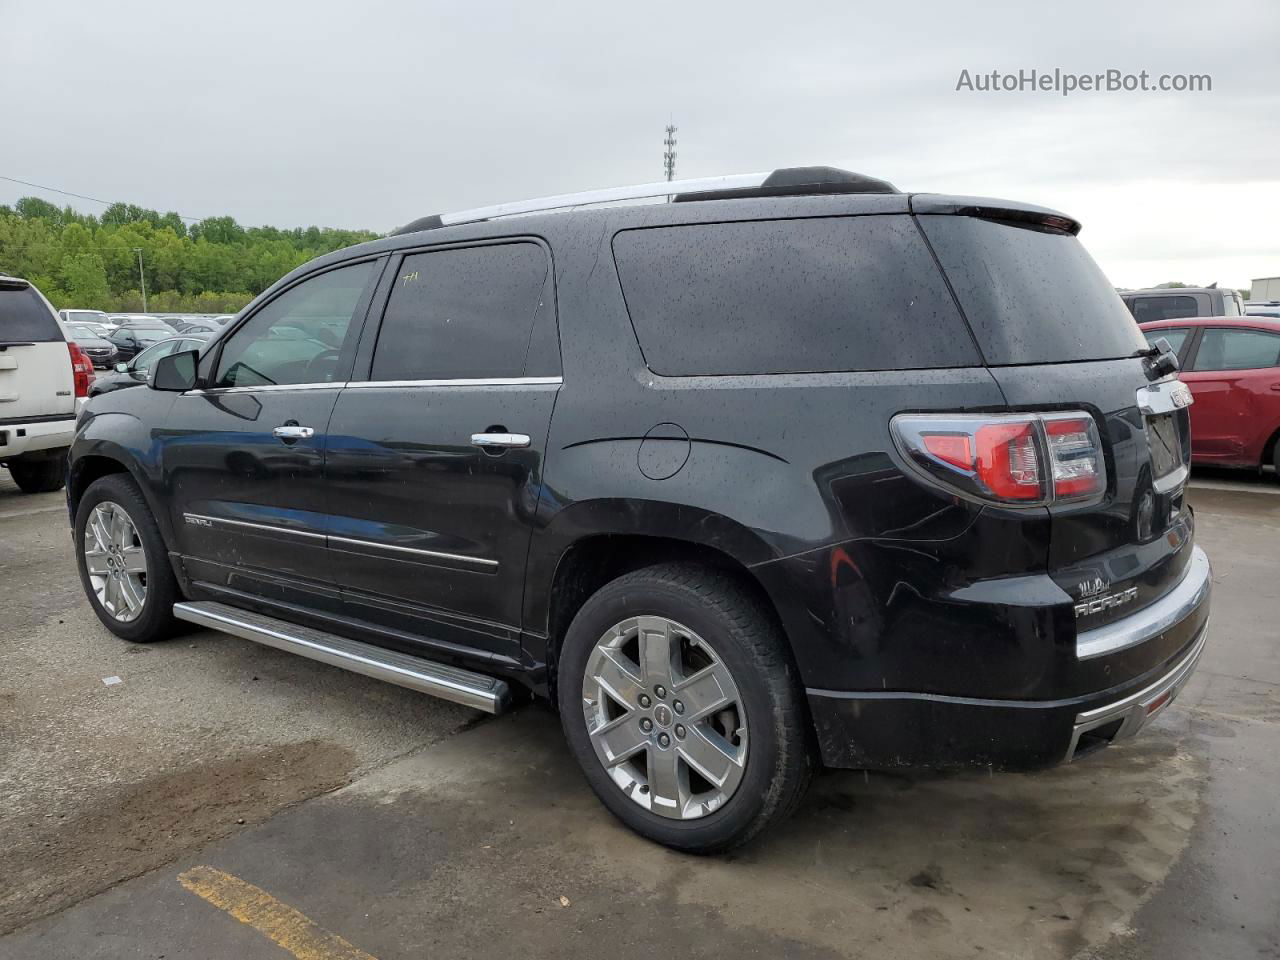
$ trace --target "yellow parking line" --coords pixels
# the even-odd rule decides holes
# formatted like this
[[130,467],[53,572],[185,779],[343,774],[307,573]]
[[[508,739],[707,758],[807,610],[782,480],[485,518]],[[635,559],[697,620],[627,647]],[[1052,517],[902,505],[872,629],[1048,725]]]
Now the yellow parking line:
[[299,960],[377,960],[341,937],[322,928],[303,914],[278,900],[262,889],[235,876],[208,866],[196,866],[179,875],[178,880],[187,889],[272,940]]

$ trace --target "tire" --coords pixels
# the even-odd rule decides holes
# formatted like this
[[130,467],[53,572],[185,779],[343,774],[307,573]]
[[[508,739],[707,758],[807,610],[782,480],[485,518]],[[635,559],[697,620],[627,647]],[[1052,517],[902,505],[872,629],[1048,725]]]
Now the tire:
[[20,457],[9,461],[8,465],[10,473],[14,481],[23,492],[30,494],[56,491],[64,486],[67,473],[67,464],[64,450],[60,456],[42,456],[38,458]]
[[1275,480],[1280,483],[1280,439],[1278,439],[1273,447],[1272,461],[1275,471]]
[[[635,832],[666,846],[690,853],[716,853],[738,846],[787,817],[803,797],[813,773],[812,737],[801,685],[780,630],[761,602],[730,575],[694,564],[671,563],[636,570],[610,582],[587,600],[566,631],[557,670],[557,698],[565,736],[587,779],[605,806]],[[667,643],[679,653],[666,661],[673,682],[660,690],[661,654]],[[727,692],[735,702],[702,715]],[[654,651],[654,669],[641,667],[646,649]],[[694,757],[715,761],[695,770]],[[714,767],[719,779],[702,776]]]
[[[117,636],[133,642],[145,643],[165,639],[178,633],[181,628],[172,613],[173,604],[182,598],[168,556],[168,552],[157,524],[135,481],[128,474],[118,473],[102,477],[90,485],[80,500],[74,522],[74,544],[80,577],[91,606],[104,625]],[[92,517],[98,521],[98,530],[104,529],[103,518],[112,533],[117,529],[111,520],[123,512],[134,532],[126,539],[130,545],[117,554],[105,557],[96,547],[98,539],[90,534],[96,549],[92,558],[86,556],[86,534]],[[127,595],[119,585],[114,593],[99,594],[99,586],[107,579],[91,573],[88,564],[90,558],[98,570],[105,570],[103,563],[112,562],[127,583],[134,582],[124,574],[136,573],[139,555],[145,568],[139,578],[144,589],[136,610],[131,609],[132,601],[139,601],[137,591]],[[119,615],[109,607],[119,608]],[[104,511],[95,515],[100,506]]]

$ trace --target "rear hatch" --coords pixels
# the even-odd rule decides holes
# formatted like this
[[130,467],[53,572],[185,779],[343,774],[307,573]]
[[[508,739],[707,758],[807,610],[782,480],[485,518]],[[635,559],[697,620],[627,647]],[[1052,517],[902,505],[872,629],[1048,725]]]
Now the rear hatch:
[[[1170,383],[1153,388],[1138,353],[1148,346],[1113,287],[1076,238],[1077,225],[1068,218],[1034,208],[916,196],[912,206],[964,312],[979,348],[1012,411],[1084,410],[1099,426],[1107,474],[1106,493],[1092,503],[1050,503],[1049,575],[1076,603],[1076,631],[1092,631],[1134,614],[1169,593],[1181,582],[1193,557],[1193,518],[1184,498],[1191,449],[1188,411],[1169,402]],[[1185,631],[1169,631],[1168,636],[1081,664],[1078,679],[1085,689],[1102,689],[1164,662],[1186,645]]]
[[0,424],[74,417],[74,379],[67,343],[52,308],[37,289],[24,280],[0,276]]

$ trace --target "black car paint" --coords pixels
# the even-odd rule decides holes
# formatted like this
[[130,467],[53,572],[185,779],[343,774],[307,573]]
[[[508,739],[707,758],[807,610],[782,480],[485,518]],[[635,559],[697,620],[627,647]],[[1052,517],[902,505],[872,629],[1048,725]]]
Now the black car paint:
[[[1181,501],[1163,506],[1170,524],[1146,544],[1129,543],[1142,460],[1124,447],[1143,373],[1138,360],[1016,367],[752,376],[663,377],[646,369],[621,293],[609,243],[618,231],[647,225],[861,214],[953,214],[972,205],[964,198],[869,195],[721,201],[522,217],[394,236],[320,258],[283,278],[240,314],[231,329],[284,289],[316,271],[372,257],[380,269],[355,317],[366,326],[345,376],[358,382],[367,370],[380,312],[402,251],[507,238],[544,243],[553,260],[564,383],[419,390],[333,388],[254,393],[123,391],[96,399],[79,424],[68,491],[71,506],[90,478],[122,465],[139,481],[169,544],[175,571],[188,596],[224,600],[404,651],[489,670],[546,693],[553,679],[558,598],[571,594],[574,551],[605,542],[681,544],[743,571],[769,599],[790,642],[826,763],[843,766],[994,762],[1017,766],[1060,760],[1075,712],[1138,688],[1186,651],[1200,623],[1188,621],[1156,642],[1084,663],[1075,658],[1074,577],[1103,563],[1127,570],[1145,599],[1165,591],[1190,554],[1193,520]],[[904,468],[890,437],[889,420],[900,411],[1083,408],[1107,425],[1110,487],[1100,507],[1009,509],[973,503],[922,484]],[[326,537],[436,546],[460,559],[393,559]],[[494,457],[471,446],[468,434],[497,426],[531,435],[531,446]],[[272,427],[289,422],[319,425],[315,440],[286,443],[272,437]],[[247,524],[235,535],[186,517],[210,515]],[[466,562],[481,556],[501,559],[495,572]],[[206,379],[216,363],[216,348],[200,361]],[[301,537],[252,527],[253,523],[292,529]]]

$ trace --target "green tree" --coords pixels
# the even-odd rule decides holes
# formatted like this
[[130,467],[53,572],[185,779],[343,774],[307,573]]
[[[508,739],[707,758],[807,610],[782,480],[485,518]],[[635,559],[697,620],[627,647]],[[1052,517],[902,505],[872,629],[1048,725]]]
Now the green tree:
[[105,269],[102,259],[95,253],[75,253],[66,255],[63,261],[59,277],[62,289],[74,304],[90,307],[107,302],[109,291]]

